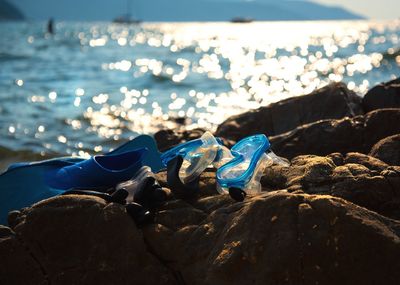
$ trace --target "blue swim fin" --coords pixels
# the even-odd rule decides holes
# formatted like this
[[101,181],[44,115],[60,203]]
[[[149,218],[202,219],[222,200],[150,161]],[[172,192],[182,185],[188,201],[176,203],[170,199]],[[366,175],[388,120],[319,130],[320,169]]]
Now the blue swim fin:
[[[161,154],[158,149],[157,145],[153,137],[146,135],[139,135],[139,136],[127,142],[113,150],[103,155],[110,155],[119,154],[137,149],[139,148],[146,147],[149,151],[144,160],[144,165],[152,167],[152,172],[156,173],[165,168],[165,167],[161,160]],[[9,165],[7,171],[15,168],[35,165],[38,164],[42,165],[49,163],[51,164],[55,161],[61,161],[72,165],[86,160],[86,158],[65,156],[56,158],[34,162],[19,162]]]
[[45,164],[37,164],[26,167],[18,167],[0,175],[0,224],[7,224],[7,218],[8,212],[29,206],[41,200],[49,198],[60,194],[65,191],[50,188],[46,183],[44,174],[49,171],[70,165],[70,163],[61,161],[54,160]]
[[119,154],[139,148],[144,147],[148,148],[148,152],[143,161],[143,165],[150,166],[153,173],[156,173],[165,168],[165,167],[161,160],[161,154],[158,149],[157,144],[152,136],[146,135],[139,135],[139,136],[129,141],[105,155]]
[[[11,165],[6,172],[0,174],[0,224],[6,224],[8,212],[14,210],[29,206],[41,200],[61,194],[66,190],[74,187],[91,189],[102,186],[112,185],[115,181],[119,182],[130,179],[143,164],[151,167],[153,172],[157,172],[164,167],[161,161],[160,155],[156,143],[152,137],[147,135],[141,135],[122,145],[109,153],[89,159],[78,157],[64,157],[51,159],[43,161],[26,163],[19,163]],[[146,155],[136,157],[132,152],[137,151],[141,148],[147,148]],[[75,175],[81,166],[83,169],[82,175]],[[135,159],[139,159],[141,162],[135,164]],[[132,165],[126,162],[131,161]]]
[[62,190],[79,189],[90,189],[97,190],[102,189],[106,190],[116,185],[133,177],[143,165],[144,159],[148,153],[148,148],[141,148],[136,150],[126,152],[119,154],[112,154],[95,156],[78,163],[49,171],[45,173],[45,182],[50,188]]

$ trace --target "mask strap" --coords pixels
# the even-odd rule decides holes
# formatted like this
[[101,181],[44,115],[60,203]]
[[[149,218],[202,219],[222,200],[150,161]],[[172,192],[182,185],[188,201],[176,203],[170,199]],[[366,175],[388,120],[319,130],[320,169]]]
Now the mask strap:
[[167,182],[175,196],[179,198],[185,199],[189,199],[193,198],[198,194],[199,190],[199,183],[200,175],[193,180],[184,185],[179,176],[179,171],[182,165],[183,161],[183,157],[178,155],[167,163]]

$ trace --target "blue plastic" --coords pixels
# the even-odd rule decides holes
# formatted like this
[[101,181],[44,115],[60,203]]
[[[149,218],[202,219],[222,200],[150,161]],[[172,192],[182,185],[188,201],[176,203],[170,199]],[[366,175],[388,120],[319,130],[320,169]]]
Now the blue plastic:
[[[217,171],[217,181],[220,187],[225,188],[234,187],[244,189],[253,176],[259,161],[265,153],[270,147],[270,143],[265,135],[259,134],[242,139],[231,148],[231,152],[234,157],[233,159],[220,167]],[[236,169],[242,164],[245,168]]]
[[119,183],[127,180],[133,177],[136,173],[143,165],[143,160],[148,152],[148,148],[143,148],[119,154],[112,154],[95,156],[81,162],[72,165],[46,172],[45,175],[45,181],[49,187],[61,190],[78,189],[92,189],[105,188],[115,186]]
[[[157,172],[164,167],[161,160],[161,155],[154,140],[151,136],[141,135],[106,154],[100,157],[112,157],[108,162],[100,158],[100,163],[92,160],[79,157],[61,157],[38,162],[20,163],[12,164],[5,173],[0,174],[0,224],[6,224],[7,216],[8,212],[14,210],[29,206],[41,200],[55,196],[63,193],[67,187],[75,187],[94,188],[99,187],[100,182],[107,184],[102,186],[106,186],[120,179],[119,175],[126,180],[130,179],[135,173],[133,173],[137,166],[145,165],[150,166],[153,172]],[[135,165],[138,161],[131,161],[131,168],[118,172],[113,172],[113,170],[121,169],[118,160],[123,158],[125,153],[133,151],[144,147],[148,148],[148,152],[140,158],[142,162]],[[62,174],[62,168],[69,176],[84,165],[84,171],[79,175],[73,175],[76,182],[67,182],[67,174]],[[53,181],[50,177],[56,177],[57,175],[61,178],[60,182]],[[107,167],[100,169],[102,165]],[[106,182],[109,178],[111,183]],[[128,153],[127,157],[132,155]],[[120,153],[123,157],[119,157]],[[50,187],[49,183],[54,187]]]
[[[135,138],[116,148],[116,149],[103,155],[109,155],[118,154],[134,150],[139,148],[146,147],[149,151],[144,158],[144,165],[150,166],[153,172],[155,173],[159,171],[165,167],[161,160],[161,154],[158,150],[157,145],[153,137],[146,135],[140,135]],[[37,165],[51,164],[55,161],[59,161],[63,163],[72,165],[86,160],[86,158],[78,157],[60,157],[36,162],[19,162],[9,165],[7,171],[16,168]]]
[[178,156],[178,155],[184,157],[188,153],[201,146],[203,143],[200,139],[196,139],[178,145],[165,152],[161,155],[161,160],[165,168],[167,166],[168,162]]
[[[161,154],[161,160],[164,167],[166,167],[169,161],[173,159],[178,155],[183,157],[187,155],[190,152],[199,147],[203,144],[203,143],[200,137],[199,139],[196,139],[183,143],[180,144]],[[216,140],[221,146],[223,146],[223,142],[222,142],[221,138],[217,137]]]

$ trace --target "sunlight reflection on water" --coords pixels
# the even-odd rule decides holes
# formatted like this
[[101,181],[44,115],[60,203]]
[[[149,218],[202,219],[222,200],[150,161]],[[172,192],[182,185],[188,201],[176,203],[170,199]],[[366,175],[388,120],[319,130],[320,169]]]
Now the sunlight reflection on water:
[[153,133],[161,128],[177,126],[174,119],[187,118],[187,128],[203,127],[212,130],[229,116],[290,97],[309,93],[331,82],[345,81],[348,87],[361,95],[378,82],[388,80],[400,74],[400,57],[399,52],[400,22],[335,21],[329,22],[257,22],[249,24],[214,23],[159,23],[127,26],[103,23],[58,23],[56,36],[43,35],[43,24],[0,24],[0,30],[4,36],[0,49],[1,74],[0,79],[0,115],[1,145],[9,148],[85,155],[89,153],[100,152],[134,136],[138,133]]

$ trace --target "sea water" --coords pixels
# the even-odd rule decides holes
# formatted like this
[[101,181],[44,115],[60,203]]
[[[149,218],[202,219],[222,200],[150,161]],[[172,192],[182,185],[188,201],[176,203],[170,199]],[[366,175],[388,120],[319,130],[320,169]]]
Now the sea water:
[[104,152],[139,134],[153,134],[159,129],[184,127],[189,129],[199,127],[212,130],[230,116],[290,97],[306,94],[329,83],[342,81],[352,90],[361,96],[374,85],[400,76],[400,20],[388,21],[266,22],[257,22],[245,24],[223,23],[146,23],[138,25],[125,25],[109,23],[57,22],[54,35],[46,34],[46,22],[0,23],[0,142],[3,152],[24,150],[31,153],[80,155],[84,156]]

